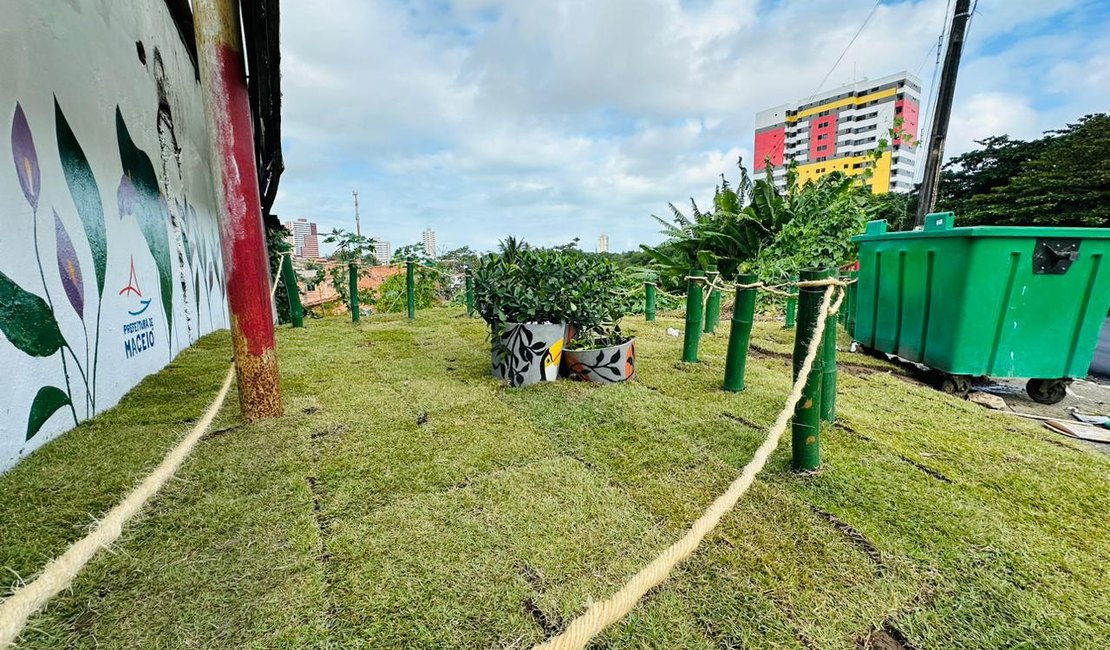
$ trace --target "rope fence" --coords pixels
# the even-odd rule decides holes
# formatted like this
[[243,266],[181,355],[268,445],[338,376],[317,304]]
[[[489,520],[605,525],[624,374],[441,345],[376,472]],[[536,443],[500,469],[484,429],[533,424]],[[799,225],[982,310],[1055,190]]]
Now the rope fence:
[[156,494],[173,475],[205,434],[225,400],[235,377],[235,369],[233,365],[228,371],[218,393],[201,418],[189,433],[136,488],[102,518],[88,535],[73,544],[60,556],[51,561],[34,581],[21,587],[0,604],[0,649],[13,645],[31,615],[40,609],[54,596],[65,589],[99,550],[107,548],[119,538],[126,522],[139,512],[149,499]]
[[[738,302],[742,292],[758,290],[776,292],[796,299],[798,295],[781,290],[789,285],[805,293],[804,313],[795,342],[795,378],[784,405],[757,451],[732,483],[705,510],[682,537],[669,546],[607,599],[590,605],[563,632],[536,646],[534,650],[581,649],[603,630],[624,618],[647,592],[666,581],[676,567],[692,555],[704,539],[747,492],[780,443],[793,414],[795,446],[800,426],[814,429],[814,423],[799,423],[803,411],[821,410],[821,376],[829,371],[826,367],[830,344],[827,328],[836,326],[835,318],[854,279],[846,281],[829,276],[769,286],[762,282],[730,283],[719,278],[691,275],[686,280],[699,291],[687,294],[688,306],[706,305],[703,297],[720,290],[734,290]],[[124,527],[178,470],[208,430],[226,399],[236,372],[233,364],[203,416],[147,477],[103,517],[86,536],[70,545],[63,554],[50,561],[35,580],[22,586],[0,604],[0,649],[13,645],[30,617],[67,587],[97,552],[112,545],[121,535]],[[288,253],[280,255],[269,297],[273,299]],[[814,433],[805,435],[807,445],[817,442]],[[832,340],[832,363],[835,370],[835,336]],[[735,329],[738,314],[742,310],[734,310]],[[745,304],[754,304],[753,296]],[[730,353],[734,342],[730,336]]]
[[[593,604],[579,616],[560,634],[543,643],[534,646],[534,650],[579,650],[606,628],[624,618],[646,593],[666,580],[676,566],[691,556],[705,538],[748,490],[777,447],[796,408],[801,400],[823,342],[825,329],[830,316],[838,311],[844,297],[843,282],[838,279],[806,282],[807,287],[825,287],[815,327],[809,340],[804,359],[785,404],[768,433],[766,438],[737,478],[703,513],[690,527],[684,536],[670,546],[636,574],[620,589],[606,600]],[[837,296],[833,303],[834,292]]]
[[[124,526],[173,476],[206,433],[225,402],[235,376],[235,367],[233,363],[228,370],[221,387],[201,418],[184,438],[166,455],[158,466],[130,493],[104,516],[85,537],[71,544],[63,554],[50,561],[36,579],[20,587],[0,604],[0,648],[12,647],[30,617],[47,604],[50,599],[68,587],[79,573],[100,550],[108,548],[121,536]],[[269,296],[273,301],[289,252],[279,254],[278,268],[271,284]]]

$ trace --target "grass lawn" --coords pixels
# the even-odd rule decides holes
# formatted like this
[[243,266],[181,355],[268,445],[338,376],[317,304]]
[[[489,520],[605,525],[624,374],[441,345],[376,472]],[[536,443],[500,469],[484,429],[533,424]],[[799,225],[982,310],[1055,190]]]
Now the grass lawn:
[[[787,396],[791,334],[773,322],[756,325],[745,393],[720,392],[728,324],[704,341],[701,364],[679,364],[681,340],[664,333],[680,320],[627,321],[638,337],[637,382],[601,388],[566,381],[510,390],[491,379],[484,325],[453,308],[420,312],[416,322],[377,316],[356,326],[339,319],[309,321],[307,330],[281,329],[279,340],[287,416],[251,426],[240,423],[234,393],[210,433],[170,483],[129,527],[111,553],[103,553],[25,630],[21,648],[525,648],[562,628],[589,600],[605,597],[684,530],[745,465]],[[1110,458],[1080,449],[1024,421],[918,386],[881,360],[842,353],[838,425],[824,429],[824,469],[802,477],[789,471],[788,438],[746,497],[670,580],[594,643],[598,648],[1103,648],[1110,644]],[[33,575],[150,470],[202,412],[222,381],[231,348],[226,332],[208,337],[131,393],[122,404],[39,450],[0,479],[0,562],[10,586]]]

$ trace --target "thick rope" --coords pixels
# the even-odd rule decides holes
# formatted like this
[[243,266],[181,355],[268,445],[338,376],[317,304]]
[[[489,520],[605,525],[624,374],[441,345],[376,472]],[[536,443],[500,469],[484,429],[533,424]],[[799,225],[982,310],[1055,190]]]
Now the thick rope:
[[279,263],[271,286],[270,297],[272,301],[275,295],[283,266],[285,262],[286,258],[290,256],[290,252],[284,252],[279,254]]
[[[564,632],[544,643],[535,646],[534,650],[580,650],[595,636],[607,627],[620,620],[633,608],[646,593],[666,580],[676,565],[688,558],[698,547],[705,536],[713,530],[723,515],[730,511],[749,488],[776,448],[798,403],[822,342],[825,325],[828,315],[837,311],[845,293],[835,288],[833,282],[822,281],[826,287],[817,322],[810,341],[803,364],[786,403],[764,441],[736,480],[705,511],[692,525],[684,536],[665,550],[627,582],[622,588],[608,599],[592,605],[569,625]],[[834,292],[839,292],[836,302],[830,306]]]
[[100,549],[106,548],[118,539],[126,522],[141,510],[144,505],[170,479],[205,433],[225,401],[235,375],[232,365],[214,401],[192,430],[132,492],[101,519],[87,536],[71,545],[61,556],[51,561],[34,581],[20,588],[0,604],[0,648],[12,646],[31,615],[43,607],[52,597],[68,587],[72,581]]

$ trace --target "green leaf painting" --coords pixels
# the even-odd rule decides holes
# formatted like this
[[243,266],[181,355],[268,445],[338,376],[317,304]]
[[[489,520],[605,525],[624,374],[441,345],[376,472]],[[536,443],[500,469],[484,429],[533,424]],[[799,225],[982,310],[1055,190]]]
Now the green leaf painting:
[[15,347],[30,356],[45,357],[52,355],[66,344],[52,310],[45,300],[21,288],[5,274],[0,273],[0,330]]
[[70,400],[65,391],[53,386],[44,386],[39,390],[34,399],[30,411],[25,440],[29,440],[37,434],[48,419],[60,409],[70,404]]
[[172,333],[173,309],[173,285],[168,226],[168,209],[164,198],[161,193],[155,169],[148,155],[137,147],[130,135],[120,110],[117,106],[116,113],[117,138],[124,175],[130,179],[136,194],[133,206],[134,215],[158,269],[160,294],[168,330]]
[[108,255],[104,213],[99,189],[86,156],[55,97],[55,121],[60,161],[73,200],[84,227],[94,263],[98,294],[103,295]]

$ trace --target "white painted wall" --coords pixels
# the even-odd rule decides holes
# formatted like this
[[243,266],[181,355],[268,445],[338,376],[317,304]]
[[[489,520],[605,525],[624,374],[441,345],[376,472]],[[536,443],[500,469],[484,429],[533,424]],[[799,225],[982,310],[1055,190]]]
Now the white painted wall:
[[[207,160],[207,134],[196,71],[162,0],[8,0],[0,26],[0,146],[0,241],[0,472],[87,417],[111,407],[142,378],[160,369],[201,335],[228,326],[212,179]],[[62,154],[55,101],[86,159],[93,182],[84,182],[78,157]],[[106,245],[101,296],[94,247],[98,238]],[[46,420],[28,440],[32,404]],[[127,134],[141,153],[122,147],[117,110]],[[55,350],[54,323],[69,349]],[[140,61],[137,43],[142,43],[146,63]],[[97,197],[102,208],[103,226],[98,222]],[[54,409],[68,397],[73,405]]]

